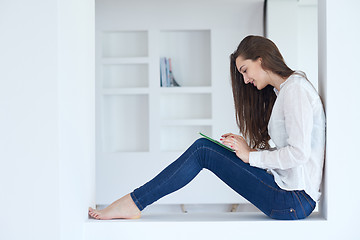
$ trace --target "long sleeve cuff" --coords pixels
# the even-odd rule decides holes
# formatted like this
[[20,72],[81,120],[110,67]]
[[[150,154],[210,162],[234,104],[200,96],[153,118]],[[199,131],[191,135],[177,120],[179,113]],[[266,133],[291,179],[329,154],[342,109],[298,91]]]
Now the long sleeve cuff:
[[255,152],[250,152],[249,155],[249,164],[252,166],[262,168],[261,165],[262,165],[261,162],[261,157],[262,151],[253,151]]

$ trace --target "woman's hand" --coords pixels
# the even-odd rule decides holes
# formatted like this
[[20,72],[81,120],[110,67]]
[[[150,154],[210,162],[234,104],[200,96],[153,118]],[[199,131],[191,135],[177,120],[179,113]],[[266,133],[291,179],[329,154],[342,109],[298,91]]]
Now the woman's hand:
[[231,133],[227,133],[227,134],[222,135],[220,141],[222,141],[223,144],[235,150],[236,155],[244,162],[247,163],[249,163],[249,155],[251,151],[256,151],[249,147],[247,143],[242,136],[236,135]]

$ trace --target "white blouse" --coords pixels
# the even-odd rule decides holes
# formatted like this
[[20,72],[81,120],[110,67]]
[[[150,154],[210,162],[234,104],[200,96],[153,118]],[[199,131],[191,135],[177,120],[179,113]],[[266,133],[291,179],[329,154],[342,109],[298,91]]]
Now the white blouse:
[[280,91],[274,90],[277,96],[268,125],[268,132],[270,137],[276,148],[269,150],[262,150],[250,153],[249,160],[250,165],[271,171],[278,186],[285,190],[304,190],[314,201],[318,201],[321,195],[320,190],[324,162],[325,140],[325,116],[323,106],[320,97],[310,82],[300,73],[293,73],[280,87]]

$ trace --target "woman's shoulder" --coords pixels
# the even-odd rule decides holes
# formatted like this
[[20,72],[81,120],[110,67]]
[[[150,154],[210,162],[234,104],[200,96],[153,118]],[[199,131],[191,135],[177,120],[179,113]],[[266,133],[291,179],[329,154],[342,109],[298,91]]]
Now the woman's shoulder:
[[309,91],[316,91],[314,87],[310,81],[308,79],[305,73],[301,71],[295,71],[284,83],[284,88],[299,89],[297,90],[303,89]]
[[305,73],[301,71],[295,71],[287,80],[286,82],[290,83],[287,85],[300,84],[304,84],[309,81]]
[[315,88],[312,84],[308,79],[305,73],[300,71],[296,71],[289,77],[284,86],[284,93],[287,92],[286,96],[287,95],[297,95],[302,92],[305,95],[310,99],[308,100],[313,100],[319,98],[318,92],[317,92]]

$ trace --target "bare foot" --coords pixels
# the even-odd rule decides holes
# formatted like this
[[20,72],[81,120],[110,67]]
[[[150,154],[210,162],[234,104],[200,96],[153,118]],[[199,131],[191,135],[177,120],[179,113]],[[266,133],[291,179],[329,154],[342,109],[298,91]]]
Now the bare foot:
[[123,197],[117,200],[110,205],[104,209],[100,210],[96,210],[90,207],[89,209],[89,213],[88,214],[93,218],[101,220],[118,219],[136,219],[140,218],[141,214],[141,212],[135,204],[132,199],[129,193]]

